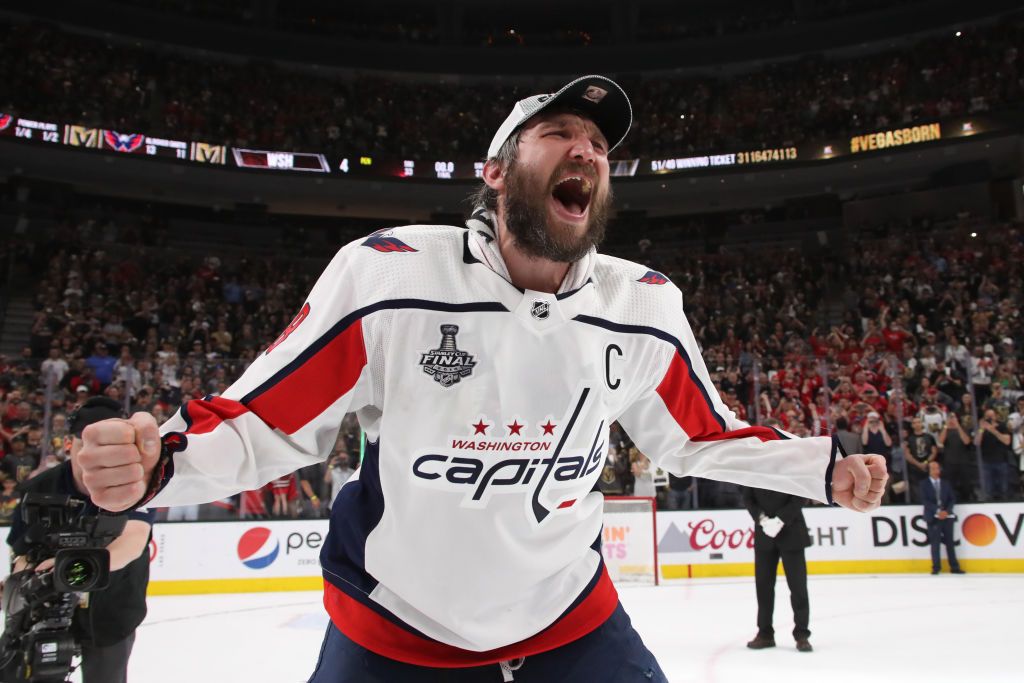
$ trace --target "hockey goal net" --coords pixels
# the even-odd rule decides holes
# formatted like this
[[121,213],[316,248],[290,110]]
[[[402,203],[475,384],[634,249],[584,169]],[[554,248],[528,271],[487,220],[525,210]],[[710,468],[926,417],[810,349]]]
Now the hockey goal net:
[[611,578],[616,583],[657,585],[659,581],[657,546],[656,502],[654,497],[631,497],[605,496],[602,539],[602,549],[605,563]]

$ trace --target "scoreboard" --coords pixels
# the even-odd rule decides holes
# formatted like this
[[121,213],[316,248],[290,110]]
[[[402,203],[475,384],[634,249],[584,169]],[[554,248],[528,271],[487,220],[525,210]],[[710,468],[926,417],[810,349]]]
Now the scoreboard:
[[[231,147],[227,144],[149,136],[143,133],[37,120],[0,113],[0,137],[15,138],[29,143],[67,146],[118,154],[157,157],[181,162],[223,166],[260,172],[293,172],[345,176],[448,181],[480,179],[485,163],[478,159],[396,159],[361,153],[338,157],[319,152],[266,150]],[[795,144],[766,144],[759,147],[677,157],[610,160],[610,174],[615,177],[680,174],[734,167],[766,166],[823,161],[909,145],[915,145],[985,133],[1021,129],[1021,114],[1003,114],[930,122],[888,130],[869,131],[846,139]]]

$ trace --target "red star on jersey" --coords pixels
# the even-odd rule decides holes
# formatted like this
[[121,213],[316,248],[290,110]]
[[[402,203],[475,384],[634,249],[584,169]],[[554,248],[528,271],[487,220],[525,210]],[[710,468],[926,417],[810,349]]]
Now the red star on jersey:
[[554,430],[556,425],[551,423],[549,419],[546,424],[541,425],[544,435],[553,435]]
[[477,423],[472,425],[475,430],[474,434],[486,434],[486,430],[490,425],[484,423],[482,419]]
[[524,425],[519,424],[518,422],[514,420],[513,424],[507,425],[510,435],[521,435],[520,432]]

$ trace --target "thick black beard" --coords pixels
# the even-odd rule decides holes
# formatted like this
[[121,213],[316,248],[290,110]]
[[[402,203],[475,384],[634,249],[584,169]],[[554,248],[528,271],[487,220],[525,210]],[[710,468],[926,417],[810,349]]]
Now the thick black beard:
[[515,239],[517,247],[529,257],[541,258],[556,262],[573,263],[587,254],[591,248],[599,246],[604,239],[612,197],[610,186],[602,197],[594,196],[590,202],[587,232],[576,238],[574,227],[551,220],[547,205],[550,194],[550,187],[528,177],[520,169],[518,164],[513,164],[505,174],[506,192],[503,199],[504,217],[506,226]]

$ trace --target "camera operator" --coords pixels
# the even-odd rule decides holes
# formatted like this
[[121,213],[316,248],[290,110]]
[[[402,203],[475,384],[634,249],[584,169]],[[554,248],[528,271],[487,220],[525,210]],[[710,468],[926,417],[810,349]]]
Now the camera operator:
[[[147,551],[154,514],[141,508],[127,514],[128,520],[121,535],[107,546],[110,556],[110,583],[106,590],[85,594],[74,615],[72,634],[82,649],[82,683],[124,683],[127,679],[127,665],[135,637],[135,629],[146,616],[146,593],[149,577],[149,555]],[[82,445],[81,433],[87,425],[103,419],[124,417],[120,404],[107,397],[94,397],[86,401],[69,420],[69,435],[64,442],[70,459],[22,484],[23,493],[49,493],[67,495],[82,501],[88,501],[88,497],[76,488],[73,469],[77,467],[76,456]],[[26,530],[19,507],[15,512],[8,540],[15,556],[12,572],[27,568],[26,555],[30,547],[25,538]],[[52,567],[53,560],[44,560],[35,569],[40,572]],[[92,504],[86,506],[86,514],[99,512]]]

